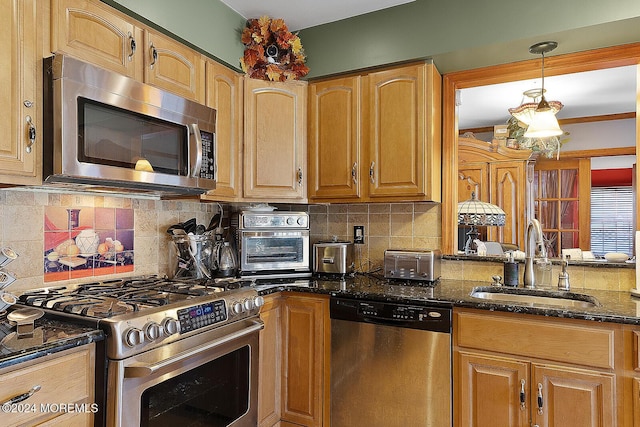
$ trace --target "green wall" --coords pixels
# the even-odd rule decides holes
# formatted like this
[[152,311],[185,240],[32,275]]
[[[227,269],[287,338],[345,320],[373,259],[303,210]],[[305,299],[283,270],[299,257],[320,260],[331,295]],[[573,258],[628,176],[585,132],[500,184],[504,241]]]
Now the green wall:
[[[432,58],[441,73],[529,59],[528,47],[534,43],[549,39],[557,41],[560,45],[553,55],[640,41],[640,0],[616,0],[608,2],[599,0],[417,0],[411,3],[360,16],[303,30],[300,34],[311,71],[309,78],[413,59]],[[179,37],[228,65],[238,68],[243,47],[238,38],[246,20],[218,0],[101,0],[122,9],[128,10]]]
[[534,43],[549,39],[558,41],[560,47],[552,54],[573,52],[594,48],[640,41],[640,0],[615,0],[609,2],[598,0],[417,0],[411,3],[349,19],[302,30],[300,34],[311,71],[310,77],[363,68],[410,59],[432,57],[437,67],[442,73],[532,58],[527,48]]

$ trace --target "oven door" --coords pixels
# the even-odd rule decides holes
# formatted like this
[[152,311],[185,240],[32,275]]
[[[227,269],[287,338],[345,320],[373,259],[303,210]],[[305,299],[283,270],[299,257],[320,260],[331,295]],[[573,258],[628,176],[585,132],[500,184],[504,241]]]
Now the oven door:
[[258,317],[219,327],[123,360],[108,362],[107,414],[107,425],[117,427],[139,426],[144,427],[191,425],[219,427],[257,425],[257,397],[259,332],[264,326]]
[[265,231],[249,231],[243,230],[241,234],[240,259],[240,266],[242,274],[270,271],[295,271],[306,272],[310,271],[309,254],[309,230]]

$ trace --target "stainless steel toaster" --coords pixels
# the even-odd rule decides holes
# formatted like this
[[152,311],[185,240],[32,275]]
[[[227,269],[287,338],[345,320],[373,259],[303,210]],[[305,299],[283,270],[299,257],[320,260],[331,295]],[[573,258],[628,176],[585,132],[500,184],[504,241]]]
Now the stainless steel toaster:
[[403,250],[390,249],[385,251],[384,256],[384,277],[390,279],[411,280],[416,281],[433,282],[439,280],[441,273],[441,252],[438,250],[417,250],[413,249]]
[[352,242],[330,241],[332,242],[318,242],[313,245],[313,272],[321,274],[332,274],[341,275],[353,273],[355,268],[354,250],[354,246]]

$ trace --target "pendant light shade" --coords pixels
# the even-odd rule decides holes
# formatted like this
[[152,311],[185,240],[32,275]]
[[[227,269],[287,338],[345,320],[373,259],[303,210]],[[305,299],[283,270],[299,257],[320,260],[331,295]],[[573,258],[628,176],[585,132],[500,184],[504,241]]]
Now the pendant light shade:
[[524,137],[529,138],[544,138],[562,135],[563,132],[560,128],[554,112],[549,106],[543,96],[533,116],[533,120],[529,125],[526,132],[524,133]]
[[557,43],[552,41],[548,41],[532,45],[529,49],[530,53],[542,55],[541,90],[541,98],[535,110],[528,127],[524,135],[525,138],[545,138],[562,135],[563,131],[560,128],[555,114],[558,109],[552,108],[545,98],[544,93],[544,54],[551,51],[557,47]]

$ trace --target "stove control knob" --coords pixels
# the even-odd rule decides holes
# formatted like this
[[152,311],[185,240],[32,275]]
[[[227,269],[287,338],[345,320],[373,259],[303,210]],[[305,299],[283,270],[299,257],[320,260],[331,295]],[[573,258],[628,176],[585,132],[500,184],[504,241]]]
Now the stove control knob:
[[243,304],[245,309],[248,311],[250,311],[255,307],[254,302],[252,299],[246,299]]
[[243,304],[239,302],[235,302],[233,305],[233,313],[237,315],[241,314],[244,310],[244,308]]
[[144,327],[144,334],[146,338],[150,341],[153,341],[161,337],[162,330],[159,324],[155,322],[148,322]]
[[172,318],[168,317],[164,319],[163,320],[161,324],[161,325],[165,335],[168,336],[175,334],[179,332],[179,325],[178,321]]
[[291,217],[287,217],[286,220],[286,224],[289,225],[293,225],[295,220]]
[[133,347],[143,343],[145,335],[143,331],[137,328],[131,327],[124,331],[124,343],[129,347]]
[[259,308],[263,306],[265,302],[263,297],[261,296],[257,296],[255,297],[254,297],[253,301],[256,308]]

